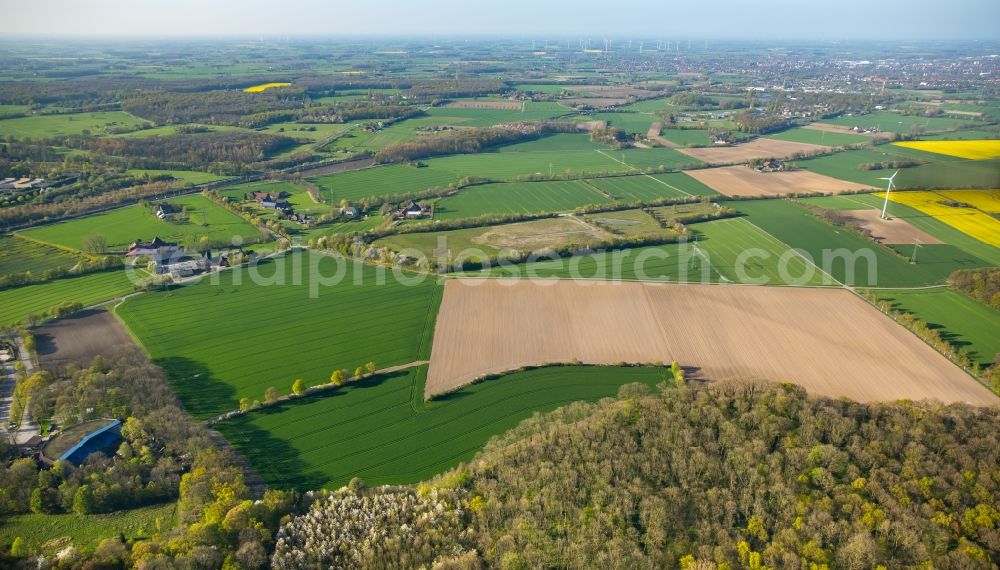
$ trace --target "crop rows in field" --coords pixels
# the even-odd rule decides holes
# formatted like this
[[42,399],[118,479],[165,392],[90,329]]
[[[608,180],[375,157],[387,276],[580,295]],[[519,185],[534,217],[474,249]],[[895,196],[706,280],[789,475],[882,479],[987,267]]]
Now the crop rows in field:
[[439,124],[458,124],[463,126],[486,127],[501,123],[544,120],[571,113],[572,109],[550,102],[529,102],[525,102],[524,109],[489,109],[442,107],[433,107],[427,111],[428,115],[437,118]]
[[[327,383],[333,370],[344,368],[351,370],[373,360],[380,368],[412,362],[425,357],[440,291],[430,277],[418,275],[420,282],[409,287],[388,274],[383,285],[376,282],[378,269],[313,253],[292,253],[256,268],[262,278],[254,280],[251,270],[232,270],[219,275],[218,285],[207,280],[166,293],[152,293],[128,300],[116,311],[164,371],[187,409],[199,419],[237,408],[240,398],[262,399],[267,388],[274,387],[287,394],[294,379],[301,378],[308,385]],[[334,277],[340,268],[344,273],[340,283],[325,285],[319,276]],[[309,293],[313,285],[317,295]]]
[[694,225],[699,235],[697,245],[705,251],[713,268],[729,281],[739,283],[751,283],[775,285],[834,285],[833,281],[787,246],[765,232],[745,218],[731,218]]
[[414,483],[472,458],[492,436],[504,433],[535,412],[545,412],[575,401],[592,401],[615,395],[622,384],[637,382],[653,386],[664,380],[662,368],[559,367],[521,372],[462,388],[457,394],[422,403],[425,367],[375,378],[228,420],[215,427],[249,460],[268,483],[281,488],[335,488],[358,476],[371,485]]
[[790,202],[775,200],[757,200],[733,203],[739,211],[748,215],[751,222],[787,245],[800,251],[815,263],[832,274],[835,279],[850,286],[911,287],[941,284],[954,270],[987,265],[983,260],[955,246],[946,244],[924,246],[920,251],[920,261],[914,265],[909,262],[910,251],[904,246],[896,253],[865,238],[851,230],[834,226],[814,215],[803,207]]
[[587,179],[588,183],[611,196],[617,201],[653,201],[665,198],[681,198],[700,195],[705,196],[713,196],[718,194],[684,172],[672,173],[649,175],[634,175],[622,177],[614,177]]
[[387,165],[313,178],[312,182],[321,188],[322,197],[331,204],[339,204],[341,200],[354,201],[369,197],[378,197],[411,193],[437,187],[444,187],[457,181],[459,177],[452,173],[442,169],[420,168],[408,165]]
[[69,269],[78,263],[78,257],[60,249],[16,236],[0,236],[0,275],[18,274],[30,271],[34,276],[39,277],[47,270],[58,268]]
[[889,302],[895,310],[911,313],[918,319],[939,332],[943,338],[959,350],[965,350],[970,359],[984,366],[992,365],[1000,351],[1000,313],[956,291],[945,288],[924,290],[883,290],[875,291],[876,296],[881,300]]
[[[959,230],[968,235],[994,247],[1000,247],[1000,221],[994,216],[975,207],[967,207],[959,199],[963,197],[970,199],[963,193],[956,193],[953,197],[946,191],[941,192],[895,192],[890,195],[890,200],[909,206]],[[1000,190],[975,191],[982,195],[982,202],[985,204],[1000,197]]]
[[29,314],[40,314],[57,305],[67,302],[79,302],[86,306],[98,303],[131,292],[134,287],[123,271],[114,271],[75,277],[58,279],[52,281],[0,291],[0,326],[12,324],[22,320]]

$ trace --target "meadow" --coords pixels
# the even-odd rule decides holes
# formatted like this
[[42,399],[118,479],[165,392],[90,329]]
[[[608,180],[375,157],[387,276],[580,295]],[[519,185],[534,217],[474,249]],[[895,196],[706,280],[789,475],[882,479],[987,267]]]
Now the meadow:
[[125,271],[113,271],[59,279],[43,283],[24,286],[0,291],[0,326],[11,325],[20,321],[30,314],[40,314],[63,302],[78,302],[88,306],[133,292],[134,287],[127,277]]
[[585,205],[609,203],[611,201],[581,180],[557,181],[494,183],[465,187],[455,195],[436,201],[434,208],[434,218],[443,220],[474,217],[490,214],[554,212],[569,211]]
[[[921,258],[915,265],[908,262],[909,251],[903,246],[903,254],[878,245],[849,229],[837,227],[814,215],[801,206],[783,200],[755,200],[729,204],[750,217],[750,221],[788,246],[799,250],[816,264],[831,273],[836,280],[849,285],[891,287],[912,287],[941,284],[956,270],[987,265],[981,260],[951,245],[925,246],[920,251]],[[866,257],[858,256],[854,263],[850,263],[837,252],[847,252],[871,257],[871,264]]]
[[[238,408],[240,398],[263,399],[266,388],[273,386],[286,395],[295,379],[300,378],[309,386],[327,383],[334,369],[353,369],[373,360],[380,368],[427,359],[440,288],[431,277],[406,274],[420,282],[409,287],[384,270],[316,253],[292,253],[252,268],[233,269],[190,286],[133,297],[117,308],[117,313],[167,375],[168,379],[189,412],[200,419]],[[344,278],[334,285],[333,277],[342,271]],[[385,284],[377,284],[378,275],[385,275]]]
[[27,514],[8,516],[0,520],[0,544],[10,545],[16,537],[21,537],[31,551],[39,551],[50,555],[60,551],[71,545],[79,549],[96,547],[100,541],[109,537],[123,536],[127,539],[141,540],[170,530],[176,523],[176,504],[169,504],[140,507],[119,512],[103,514],[79,515],[71,513],[65,514]]
[[445,187],[458,181],[459,177],[445,169],[421,168],[408,165],[399,165],[395,164],[362,169],[309,179],[321,189],[321,198],[332,204],[339,204],[341,200],[356,201],[364,198],[390,196],[417,192],[432,188]]
[[645,135],[648,131],[652,123],[660,119],[654,115],[645,113],[625,112],[616,112],[612,113],[595,113],[584,118],[590,120],[603,120],[608,122],[608,126],[612,128],[619,128],[623,129],[630,134],[638,134]]
[[639,209],[609,212],[605,212],[581,216],[587,222],[614,233],[626,236],[658,234],[665,233],[659,222],[643,210]]
[[924,290],[880,290],[874,292],[879,299],[890,303],[895,310],[909,313],[941,334],[942,338],[958,350],[964,350],[973,361],[985,366],[992,365],[1000,351],[1000,312],[967,297],[959,292],[946,288]]
[[189,238],[205,236],[212,240],[228,241],[237,236],[247,239],[260,237],[257,228],[201,195],[195,194],[170,198],[166,201],[174,206],[187,208],[189,217],[187,222],[172,222],[158,219],[153,213],[139,205],[128,206],[107,212],[63,222],[36,227],[23,232],[27,237],[73,249],[81,249],[84,238],[96,234],[105,236],[109,249],[123,250],[136,239],[150,240],[157,236],[167,241],[183,241]]
[[793,128],[781,132],[767,135],[766,138],[786,141],[807,143],[835,147],[856,144],[871,143],[871,137],[847,133],[840,133],[804,128]]
[[411,370],[369,379],[224,421],[215,427],[246,457],[269,484],[281,488],[315,489],[340,487],[356,476],[370,485],[415,483],[472,458],[492,436],[502,434],[527,418],[576,401],[594,401],[615,395],[623,384],[636,383],[654,386],[665,380],[665,368],[557,367],[525,371],[474,384],[428,402],[423,401],[426,366]]
[[[413,250],[419,251],[421,257],[432,259],[443,257],[448,261],[464,252],[477,258],[495,256],[513,251],[533,251],[570,244],[582,245],[611,237],[611,235],[571,217],[557,217],[516,223],[439,232],[421,232],[396,234],[374,241],[375,246],[386,246],[398,252],[409,250],[408,255],[413,256]],[[652,223],[655,231],[660,231],[659,225],[647,215],[643,213]]]
[[41,138],[78,135],[86,131],[95,135],[110,134],[114,132],[134,131],[152,124],[147,121],[123,111],[106,111],[85,113],[40,115],[0,120],[0,133],[8,136]]
[[[426,111],[429,116],[437,118],[439,124],[458,124],[463,126],[486,127],[502,123],[526,121],[535,121],[549,119],[570,113],[573,110],[557,103],[549,102],[533,102],[529,101],[524,103],[523,111],[519,109],[489,109],[442,107],[432,107]],[[458,100],[462,101],[474,101],[472,100]]]
[[10,274],[18,274],[30,271],[34,276],[40,276],[47,270],[59,268],[69,269],[78,263],[79,257],[69,253],[64,250],[36,242],[14,235],[0,237],[0,276]]
[[665,198],[680,198],[694,196],[718,196],[715,191],[683,172],[648,175],[633,175],[622,177],[613,177],[589,179],[586,182],[616,200],[621,201],[652,201]]

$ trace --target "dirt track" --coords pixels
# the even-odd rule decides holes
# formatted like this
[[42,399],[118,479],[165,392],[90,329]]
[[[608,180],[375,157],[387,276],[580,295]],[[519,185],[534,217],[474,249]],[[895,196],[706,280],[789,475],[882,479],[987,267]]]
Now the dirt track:
[[70,364],[87,365],[98,355],[107,355],[116,348],[123,346],[134,346],[133,340],[114,316],[102,309],[84,311],[74,316],[57,320],[38,329],[35,333],[38,357],[43,367],[48,369],[59,368]]
[[679,152],[711,164],[733,164],[744,163],[752,159],[761,158],[786,158],[798,154],[809,155],[827,151],[829,147],[814,144],[758,138],[751,141],[730,146],[726,146],[695,148],[678,148]]
[[852,210],[845,213],[859,222],[861,226],[871,231],[873,236],[888,244],[912,244],[916,240],[923,244],[943,244],[941,240],[912,225],[904,219],[895,217],[888,220],[881,219],[881,211],[876,209],[867,209],[863,210]]
[[781,172],[762,173],[743,165],[734,166],[689,170],[687,174],[726,196],[778,196],[796,193],[837,193],[872,188],[865,185],[841,180],[804,170]]
[[999,401],[988,390],[919,339],[847,290],[737,286],[679,285],[607,282],[500,280],[449,280],[437,322],[425,396],[450,391],[482,376],[533,365],[577,361],[596,364],[672,362],[697,368],[697,376],[714,380],[763,380],[796,382],[815,394],[865,401],[928,398],[988,405]]

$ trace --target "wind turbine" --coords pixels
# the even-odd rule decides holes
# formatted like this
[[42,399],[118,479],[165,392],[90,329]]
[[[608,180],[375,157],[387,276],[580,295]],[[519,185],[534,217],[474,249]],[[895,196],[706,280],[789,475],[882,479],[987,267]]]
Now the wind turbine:
[[898,175],[899,171],[898,168],[893,175],[889,177],[885,178],[885,177],[879,179],[888,181],[884,205],[882,210],[881,219],[886,220],[888,219],[887,214],[887,208],[889,200],[889,195],[891,191],[894,187],[894,178]]

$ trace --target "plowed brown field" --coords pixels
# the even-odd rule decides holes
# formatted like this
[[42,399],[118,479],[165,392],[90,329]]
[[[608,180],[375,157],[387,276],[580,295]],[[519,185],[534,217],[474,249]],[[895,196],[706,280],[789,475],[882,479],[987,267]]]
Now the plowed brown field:
[[786,158],[797,154],[808,155],[826,151],[828,147],[814,144],[759,138],[751,141],[730,146],[695,148],[681,148],[677,150],[682,153],[711,164],[732,164],[743,163],[756,158]]
[[746,166],[733,166],[691,170],[686,173],[720,193],[729,196],[775,196],[810,193],[836,193],[868,189],[872,187],[841,180],[804,170],[763,173]]
[[486,280],[448,280],[437,323],[425,395],[441,394],[484,376],[528,366],[577,361],[594,364],[676,362],[696,369],[696,376],[713,380],[762,380],[795,382],[815,394],[866,401],[924,398],[992,405],[998,399],[971,377],[899,325],[847,290],[707,285],[679,285],[613,282]]

